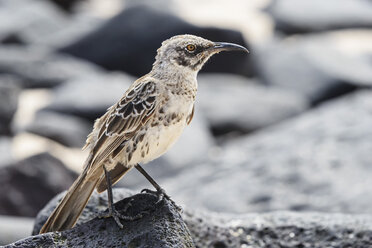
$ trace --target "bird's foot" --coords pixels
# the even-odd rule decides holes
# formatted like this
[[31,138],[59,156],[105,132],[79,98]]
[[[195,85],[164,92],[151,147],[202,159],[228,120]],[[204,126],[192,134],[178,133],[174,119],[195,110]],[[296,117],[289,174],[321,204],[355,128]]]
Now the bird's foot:
[[141,190],[141,194],[142,193],[152,194],[157,196],[157,202],[154,204],[157,205],[163,201],[164,199],[164,198],[168,200],[176,207],[178,211],[182,211],[182,208],[175,203],[165,191],[164,189],[160,188],[159,190],[153,191],[155,190],[145,189]]
[[[133,216],[125,215],[121,214],[118,210],[116,210],[113,204],[112,206],[108,208],[108,212],[107,210],[99,213],[97,217],[100,218],[108,218],[112,217],[118,226],[122,229],[123,227],[123,225],[120,220],[128,221],[132,221],[140,219],[144,216],[143,215],[148,213],[148,211],[143,211]],[[123,213],[127,212],[128,208],[132,206],[132,201],[135,199],[131,199],[131,201],[127,203],[122,211]]]

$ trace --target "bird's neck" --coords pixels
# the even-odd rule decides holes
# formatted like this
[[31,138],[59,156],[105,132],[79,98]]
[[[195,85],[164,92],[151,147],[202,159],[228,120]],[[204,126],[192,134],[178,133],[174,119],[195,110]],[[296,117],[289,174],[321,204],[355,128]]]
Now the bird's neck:
[[165,63],[159,64],[155,63],[151,72],[150,71],[151,76],[160,80],[164,82],[177,84],[183,82],[185,82],[196,83],[196,79],[198,71],[195,71],[191,69],[186,67],[169,64],[163,64]]

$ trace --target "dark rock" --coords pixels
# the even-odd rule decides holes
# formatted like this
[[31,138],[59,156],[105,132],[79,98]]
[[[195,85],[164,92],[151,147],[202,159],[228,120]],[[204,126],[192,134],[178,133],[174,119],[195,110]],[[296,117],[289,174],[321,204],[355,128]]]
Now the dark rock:
[[215,134],[219,135],[234,132],[246,133],[276,123],[300,113],[306,109],[308,104],[306,98],[294,92],[284,90],[279,88],[262,86],[257,82],[240,76],[224,74],[205,74],[198,77],[199,86],[197,103],[196,107],[201,109],[207,119]]
[[[77,222],[77,226],[78,225],[85,223],[95,218],[98,212],[105,211],[108,206],[107,195],[106,191],[100,194],[94,191],[82,213]],[[32,235],[38,234],[41,228],[48,218],[58,203],[65,193],[66,192],[62,192],[49,201],[39,212],[36,217],[35,222],[32,233]],[[127,189],[121,188],[113,188],[113,199],[115,203],[125,198],[131,197],[135,193],[132,191]]]
[[372,5],[370,1],[360,0],[327,0],[329,1],[315,0],[310,1],[302,0],[274,0],[268,8],[268,11],[274,19],[276,26],[276,28],[287,33],[315,32],[334,29],[347,28],[368,28],[372,27]]
[[357,215],[314,213],[275,212],[263,214],[256,214],[234,215],[203,213],[195,212],[186,212],[183,216],[194,240],[196,247],[211,248],[222,247],[226,248],[245,247],[265,248],[270,247],[310,247],[314,248],[335,247],[372,247],[372,217],[369,215]]
[[77,3],[83,1],[81,0],[48,0],[51,2],[55,4],[62,9],[66,11],[70,12]]
[[68,188],[73,182],[76,176],[76,174],[65,167],[62,162],[47,153],[36,155],[13,164],[0,168],[0,180],[2,183],[0,190],[0,214],[8,215],[27,216],[35,216],[40,209],[57,193]]
[[81,118],[75,116],[46,111],[41,111],[36,114],[33,122],[26,128],[26,131],[46,137],[56,141],[66,146],[73,147],[82,147],[85,143],[87,136],[91,131],[93,126],[93,123]]
[[314,103],[318,103],[341,95],[352,91],[358,86],[372,85],[372,61],[366,56],[367,52],[354,52],[352,42],[347,50],[344,46],[337,45],[341,42],[361,34],[351,32],[341,34],[333,33],[317,35],[299,36],[286,39],[281,41],[277,40],[263,46],[255,50],[255,56],[257,56],[257,70],[266,84],[287,88],[304,94]]
[[68,82],[53,89],[53,98],[50,105],[46,106],[46,110],[56,111],[62,113],[76,115],[93,121],[105,113],[107,109],[121,98],[127,89],[135,80],[135,79],[124,74],[99,74],[89,77],[83,77],[68,81]]
[[15,77],[7,75],[0,76],[0,135],[11,135],[11,122],[14,115],[17,109],[18,105],[18,98],[21,90],[20,87],[20,81]]
[[[166,227],[166,237],[172,236],[175,224],[171,220],[179,220],[175,227],[182,226],[176,229],[177,233],[182,233],[177,237],[186,237],[190,233],[196,247],[210,248],[223,247],[313,247],[317,248],[326,247],[369,247],[372,243],[372,217],[368,215],[357,215],[310,213],[276,212],[261,214],[254,213],[241,215],[208,213],[199,211],[185,210],[182,216],[188,228],[185,227],[178,213],[168,201],[140,220],[123,222],[124,230],[119,230],[112,219],[94,219],[98,212],[102,211],[107,208],[106,192],[100,195],[94,193],[78,222],[77,226],[70,230],[62,232],[57,236],[55,232],[33,237],[34,243],[32,245],[59,242],[63,247],[74,244],[76,237],[80,237],[81,245],[87,244],[88,237],[95,243],[98,235],[103,242],[102,246],[115,247],[115,243],[105,243],[109,240],[102,237],[110,236],[110,242],[122,242],[131,238],[133,233],[140,236],[150,230],[154,237],[153,242],[157,245],[151,247],[169,247],[167,246],[159,246],[157,235]],[[134,198],[133,205],[129,210],[130,214],[134,214],[145,207],[149,207],[154,200],[153,195],[139,194],[127,199],[133,192],[121,188],[113,190],[115,201],[126,198],[115,205],[120,206]],[[39,213],[34,226],[33,235],[37,234],[63,194],[56,197]],[[13,244],[7,247],[20,247],[28,242],[32,242],[32,238],[28,238]],[[157,225],[159,221],[170,223],[171,225]],[[154,224],[149,225],[148,219],[156,220]],[[153,226],[158,227],[153,230]],[[171,215],[165,215],[164,212]]]
[[93,77],[102,71],[101,69],[94,65],[66,55],[59,55],[51,53],[45,49],[33,47],[22,47],[9,45],[5,47],[0,47],[0,73],[5,73],[14,75],[20,78],[23,86],[27,88],[46,87],[53,87],[66,81],[85,76],[89,76]]
[[[95,247],[99,246],[106,247],[178,247],[195,247],[189,232],[176,207],[170,202],[166,200],[158,205],[154,209],[154,205],[157,200],[156,196],[149,194],[139,194],[129,197],[133,193],[124,189],[116,189],[113,194],[116,200],[124,197],[128,197],[114,204],[117,210],[123,210],[127,203],[131,202],[132,204],[127,211],[121,213],[130,216],[134,216],[143,211],[148,210],[149,212],[140,219],[132,221],[122,221],[124,228],[120,229],[112,218],[100,219],[96,218],[97,213],[107,208],[107,197],[106,193],[99,195],[96,193],[93,194],[76,226],[72,229],[56,233],[49,233],[28,238],[10,245],[7,247],[24,247],[29,244],[35,245],[42,245],[43,247],[56,245],[59,247]],[[61,198],[63,194],[59,194],[40,212],[35,222],[33,234],[37,234],[53,209]]]
[[[210,27],[198,27],[190,24],[173,15],[145,6],[137,6],[126,9],[118,15],[99,28],[95,31],[75,43],[60,49],[61,52],[67,53],[90,61],[110,70],[121,70],[137,76],[142,76],[150,71],[156,54],[156,50],[160,47],[162,41],[178,34],[192,34],[216,41],[232,42],[246,46],[241,33],[235,31]],[[233,53],[225,53],[215,57],[205,66],[204,71],[213,71],[237,73],[248,75],[252,74],[249,64],[249,57],[245,54]]]
[[17,34],[13,33],[11,33],[1,38],[0,43],[2,44],[9,45],[7,44],[18,45],[25,45],[25,43],[21,37]]
[[209,161],[197,164],[184,170],[180,175],[164,180],[160,183],[176,201],[195,208],[202,208],[216,211],[242,213],[281,210],[312,211],[340,212],[351,213],[370,213],[372,209],[372,202],[370,197],[365,197],[371,194],[372,160],[370,153],[372,149],[372,91],[365,90],[322,105],[317,108],[281,124],[267,128],[245,137],[224,144],[220,149],[212,153]]

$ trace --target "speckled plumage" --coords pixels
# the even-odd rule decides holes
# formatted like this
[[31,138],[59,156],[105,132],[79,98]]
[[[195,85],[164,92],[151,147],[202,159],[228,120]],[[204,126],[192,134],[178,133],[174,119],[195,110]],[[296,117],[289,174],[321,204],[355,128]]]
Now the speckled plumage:
[[146,163],[160,156],[168,150],[180,136],[185,126],[191,122],[194,111],[194,104],[197,91],[197,74],[207,60],[214,54],[223,50],[246,49],[235,44],[217,43],[193,35],[180,35],[164,41],[159,49],[151,72],[135,81],[118,102],[107,110],[105,114],[95,122],[92,133],[88,137],[85,148],[90,151],[82,173],[69,190],[61,202],[51,215],[41,230],[41,233],[67,229],[74,225],[95,187],[100,193],[107,188],[103,166],[108,170],[112,184],[116,183],[126,172],[138,163]]

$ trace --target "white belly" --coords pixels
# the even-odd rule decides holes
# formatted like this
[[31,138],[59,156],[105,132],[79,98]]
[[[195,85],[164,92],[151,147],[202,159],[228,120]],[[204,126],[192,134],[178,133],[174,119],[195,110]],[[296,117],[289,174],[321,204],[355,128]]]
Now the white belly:
[[[148,153],[146,149],[145,157],[143,154],[144,149],[138,148],[133,154],[133,158],[131,164],[134,162],[137,163],[146,163],[153,160],[157,158],[169,150],[171,147],[178,139],[182,133],[186,125],[186,121],[187,117],[191,114],[193,106],[193,102],[188,99],[177,98],[178,104],[171,104],[172,100],[165,111],[165,113],[183,113],[183,118],[176,123],[168,125],[164,125],[160,124],[153,127],[148,127],[145,138],[144,139],[149,146]],[[182,104],[178,103],[182,100]]]
[[186,124],[185,120],[178,123],[167,127],[158,128],[160,127],[154,127],[149,130],[148,131],[149,149],[149,153],[144,157],[139,157],[139,163],[146,163],[159,157],[171,148],[171,147],[178,139],[182,133]]

